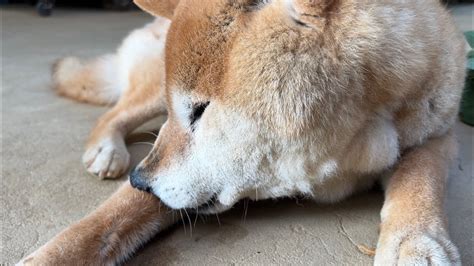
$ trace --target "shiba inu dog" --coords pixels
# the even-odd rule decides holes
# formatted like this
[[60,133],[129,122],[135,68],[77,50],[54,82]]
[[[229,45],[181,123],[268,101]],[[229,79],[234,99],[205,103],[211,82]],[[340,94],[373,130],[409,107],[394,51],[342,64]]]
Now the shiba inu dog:
[[99,122],[91,134],[83,159],[87,171],[101,178],[113,178],[123,175],[129,166],[129,157],[123,137],[154,116],[166,113],[169,119],[162,127],[151,152],[130,174],[130,181],[92,214],[68,228],[22,262],[26,264],[115,264],[126,260],[137,247],[174,222],[173,211],[182,209],[204,213],[223,212],[245,197],[256,200],[301,195],[323,202],[336,202],[381,180],[386,188],[386,198],[381,214],[381,229],[375,257],[375,265],[460,265],[460,257],[447,232],[443,204],[448,165],[457,151],[452,129],[456,118],[465,76],[465,51],[463,39],[447,12],[437,0],[139,0],[135,1],[141,8],[157,16],[154,22],[130,33],[116,53],[87,62],[73,57],[61,59],[54,67],[53,80],[57,93],[77,100],[98,104],[116,104]]

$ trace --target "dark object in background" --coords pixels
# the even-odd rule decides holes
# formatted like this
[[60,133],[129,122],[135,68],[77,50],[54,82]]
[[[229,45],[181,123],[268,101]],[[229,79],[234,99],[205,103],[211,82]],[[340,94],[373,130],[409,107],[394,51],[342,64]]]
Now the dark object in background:
[[135,6],[132,0],[103,0],[103,6],[108,9],[123,10],[128,10],[134,7]]
[[133,0],[83,0],[79,1],[75,0],[0,0],[0,4],[13,4],[26,3],[37,6],[35,7],[39,15],[44,16],[51,16],[54,6],[69,7],[77,7],[98,8],[102,8],[123,11],[129,10],[135,7]]
[[39,15],[44,16],[50,16],[52,12],[54,5],[55,0],[40,0],[36,5],[36,9]]

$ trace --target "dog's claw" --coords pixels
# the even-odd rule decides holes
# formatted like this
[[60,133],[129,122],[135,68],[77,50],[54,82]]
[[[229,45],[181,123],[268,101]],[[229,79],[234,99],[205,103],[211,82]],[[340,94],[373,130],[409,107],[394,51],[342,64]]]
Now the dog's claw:
[[111,178],[116,178],[120,176],[125,172],[129,165],[130,156],[123,142],[114,141],[109,139],[104,139],[94,145],[90,145],[83,157],[83,162],[88,172],[102,179]]

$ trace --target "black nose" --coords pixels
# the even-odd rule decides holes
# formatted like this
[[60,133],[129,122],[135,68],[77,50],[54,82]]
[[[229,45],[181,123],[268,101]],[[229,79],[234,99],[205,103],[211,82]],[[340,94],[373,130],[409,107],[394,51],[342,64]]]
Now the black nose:
[[131,172],[129,177],[131,185],[135,188],[146,192],[151,192],[151,188],[147,183],[142,177],[142,174],[139,168],[134,168]]

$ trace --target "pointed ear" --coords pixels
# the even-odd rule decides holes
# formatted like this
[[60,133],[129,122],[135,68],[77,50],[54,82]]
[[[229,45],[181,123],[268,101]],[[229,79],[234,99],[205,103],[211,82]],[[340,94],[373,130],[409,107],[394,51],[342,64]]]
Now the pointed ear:
[[179,0],[134,0],[134,3],[138,6],[143,10],[155,16],[159,16],[169,18],[167,19],[172,19],[176,6],[179,4]]

